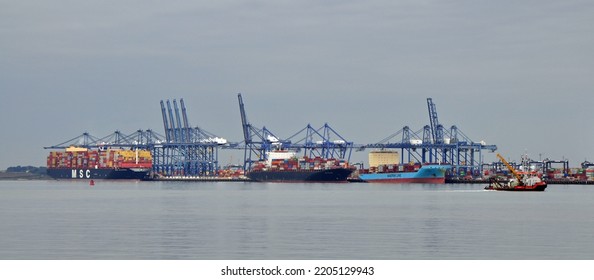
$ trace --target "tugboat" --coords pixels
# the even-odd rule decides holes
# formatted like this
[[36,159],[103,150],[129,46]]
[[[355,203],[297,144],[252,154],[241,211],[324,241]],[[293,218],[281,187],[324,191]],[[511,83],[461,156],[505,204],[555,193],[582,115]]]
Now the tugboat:
[[547,188],[547,183],[541,180],[538,176],[534,176],[527,174],[521,174],[514,169],[500,154],[497,154],[497,157],[505,164],[509,171],[513,174],[514,178],[513,178],[507,182],[501,182],[495,178],[491,178],[489,186],[485,187],[485,190],[508,191],[543,191]]

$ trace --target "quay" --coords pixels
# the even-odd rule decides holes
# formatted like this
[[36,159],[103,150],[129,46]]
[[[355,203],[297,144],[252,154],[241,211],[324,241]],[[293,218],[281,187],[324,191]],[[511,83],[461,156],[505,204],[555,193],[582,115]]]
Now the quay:
[[169,176],[167,177],[159,177],[144,179],[144,181],[168,181],[189,182],[252,182],[252,180],[246,177],[216,177],[194,176]]
[[[551,185],[594,185],[594,180],[590,180],[568,179],[543,179],[544,182]],[[448,184],[489,184],[489,179],[472,179],[450,178],[446,178],[445,183]]]

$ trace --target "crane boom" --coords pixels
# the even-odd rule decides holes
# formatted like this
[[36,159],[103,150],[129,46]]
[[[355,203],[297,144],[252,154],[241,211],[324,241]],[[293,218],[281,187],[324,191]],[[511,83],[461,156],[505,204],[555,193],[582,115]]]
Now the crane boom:
[[505,164],[508,169],[520,183],[522,182],[522,178],[520,174],[499,154],[497,154],[497,157]]
[[183,98],[181,99],[180,100],[181,109],[182,111],[183,123],[184,129],[183,127],[185,138],[186,143],[190,143],[191,141],[191,130],[189,124],[186,107],[185,106]]
[[184,142],[185,140],[184,132],[182,128],[182,124],[180,116],[179,107],[178,109],[177,101],[174,99],[173,101],[177,126],[176,130],[178,142]]
[[171,140],[175,142],[178,142],[178,139],[175,126],[175,122],[173,112],[171,108],[171,104],[169,100],[167,100],[167,108],[169,115],[169,120],[171,132]]
[[432,98],[427,98],[428,109],[430,121],[431,135],[432,140],[434,144],[442,144],[444,141],[444,137],[443,126],[439,124],[438,116],[435,104],[433,102]]
[[240,110],[241,119],[245,143],[247,144],[251,144],[252,140],[251,134],[250,131],[250,125],[247,119],[246,113],[245,110],[245,105],[244,105],[241,93],[238,93],[238,98]]
[[167,115],[163,100],[161,100],[160,104],[161,106],[163,121],[166,139],[166,141],[169,143],[171,141],[171,137],[170,130],[167,118]]

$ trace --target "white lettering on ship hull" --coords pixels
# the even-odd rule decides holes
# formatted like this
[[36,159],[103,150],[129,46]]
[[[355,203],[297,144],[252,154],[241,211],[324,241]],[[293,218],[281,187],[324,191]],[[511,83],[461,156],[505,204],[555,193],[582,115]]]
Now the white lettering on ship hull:
[[71,177],[75,179],[78,178],[84,179],[85,178],[89,179],[91,176],[91,174],[90,170],[79,170],[73,169],[71,172]]

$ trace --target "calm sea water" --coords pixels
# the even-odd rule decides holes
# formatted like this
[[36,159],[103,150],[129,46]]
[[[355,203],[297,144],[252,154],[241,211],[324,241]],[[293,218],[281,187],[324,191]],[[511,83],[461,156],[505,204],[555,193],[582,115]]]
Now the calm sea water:
[[390,259],[431,260],[454,259],[463,260],[506,259],[594,259],[594,186],[551,185],[544,193],[522,193],[483,191],[481,185],[396,185],[350,184],[173,183],[169,182],[97,181],[94,187],[87,181],[52,181],[0,181],[0,259],[239,259],[362,259],[367,260]]

